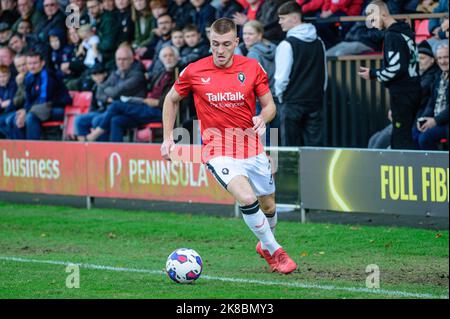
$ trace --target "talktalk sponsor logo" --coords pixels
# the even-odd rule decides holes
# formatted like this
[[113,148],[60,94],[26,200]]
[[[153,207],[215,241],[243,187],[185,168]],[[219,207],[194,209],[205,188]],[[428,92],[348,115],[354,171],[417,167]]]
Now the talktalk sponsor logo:
[[10,156],[6,150],[3,150],[2,155],[1,175],[5,177],[35,178],[42,179],[59,179],[61,175],[59,166],[60,164],[59,160],[30,158],[30,151],[25,151],[24,155],[16,158]]
[[128,160],[128,167],[124,168],[121,155],[115,152],[109,156],[109,184],[110,188],[114,188],[114,186],[120,183],[122,173],[128,175],[128,182],[131,184],[140,184],[144,185],[151,184],[175,186],[208,187],[209,185],[206,168],[201,164],[198,171],[194,170],[194,163],[190,162],[185,163],[161,160],[131,159]]
[[224,92],[220,93],[206,93],[209,102],[221,102],[236,101],[240,101],[245,99],[245,95],[240,92],[234,92],[236,93],[230,92]]

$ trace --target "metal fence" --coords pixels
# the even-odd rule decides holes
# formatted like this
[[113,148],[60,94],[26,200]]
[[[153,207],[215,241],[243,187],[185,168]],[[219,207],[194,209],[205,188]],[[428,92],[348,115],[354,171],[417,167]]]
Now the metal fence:
[[328,61],[328,71],[329,79],[328,86],[324,101],[324,142],[326,146],[339,147],[367,147],[368,140],[372,134],[388,125],[387,113],[389,109],[389,99],[387,90],[377,81],[367,81],[357,75],[360,66],[374,68],[379,68],[381,65],[381,56],[377,55],[364,55],[362,56],[351,56],[336,58],[330,58]]

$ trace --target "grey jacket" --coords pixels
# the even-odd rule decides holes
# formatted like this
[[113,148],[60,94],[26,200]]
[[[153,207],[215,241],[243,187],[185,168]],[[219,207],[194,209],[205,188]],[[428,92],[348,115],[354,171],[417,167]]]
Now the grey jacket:
[[274,93],[274,85],[275,63],[275,59],[276,45],[268,41],[264,40],[263,42],[259,42],[255,44],[247,51],[243,42],[236,49],[235,53],[239,55],[244,55],[249,58],[253,58],[257,60],[261,65],[266,72],[268,77],[270,90]]
[[134,61],[130,68],[126,72],[121,72],[117,70],[111,73],[107,80],[99,86],[96,95],[97,100],[106,104],[107,99],[110,98],[117,101],[122,96],[142,97],[143,99],[146,95],[146,80],[144,74],[145,71],[143,66],[139,61]]

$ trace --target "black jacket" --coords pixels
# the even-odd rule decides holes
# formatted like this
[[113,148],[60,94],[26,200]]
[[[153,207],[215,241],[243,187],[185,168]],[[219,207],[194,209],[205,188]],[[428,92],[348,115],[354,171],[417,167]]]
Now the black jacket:
[[421,90],[420,83],[418,57],[418,51],[415,42],[415,35],[409,25],[403,22],[396,22],[386,30],[384,38],[383,66],[380,70],[372,69],[370,73],[371,78],[375,78],[389,89],[391,94],[393,93],[400,94],[414,91]]

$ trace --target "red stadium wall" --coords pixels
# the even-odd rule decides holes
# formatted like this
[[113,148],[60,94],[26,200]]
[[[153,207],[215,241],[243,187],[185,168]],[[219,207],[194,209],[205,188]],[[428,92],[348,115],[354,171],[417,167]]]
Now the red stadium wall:
[[173,201],[199,203],[234,204],[233,198],[217,184],[205,166],[198,163],[176,162],[168,162],[161,159],[159,145],[140,144],[127,144],[99,143],[91,144],[56,142],[0,141],[0,191],[82,196],[116,198]]

